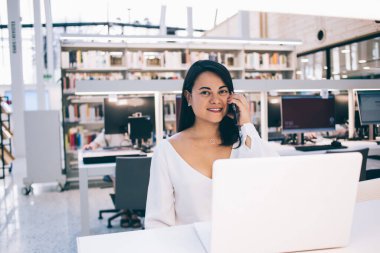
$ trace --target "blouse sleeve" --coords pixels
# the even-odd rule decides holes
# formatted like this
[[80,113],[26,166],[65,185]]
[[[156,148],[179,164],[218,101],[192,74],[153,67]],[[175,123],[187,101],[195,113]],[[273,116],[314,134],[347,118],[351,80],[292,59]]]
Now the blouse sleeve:
[[176,225],[175,224],[174,191],[169,175],[168,168],[167,158],[163,149],[165,147],[161,145],[156,149],[152,158],[150,172],[150,177],[148,189],[146,208],[145,223],[145,228],[147,229],[170,226]]
[[[279,156],[277,152],[271,148],[267,142],[263,140],[262,140],[257,131],[252,123],[247,123],[241,126],[242,142],[241,146],[239,148],[239,155],[237,155],[241,158],[260,157],[264,157]],[[249,148],[246,144],[246,140],[248,136],[250,137],[251,141],[251,145]]]

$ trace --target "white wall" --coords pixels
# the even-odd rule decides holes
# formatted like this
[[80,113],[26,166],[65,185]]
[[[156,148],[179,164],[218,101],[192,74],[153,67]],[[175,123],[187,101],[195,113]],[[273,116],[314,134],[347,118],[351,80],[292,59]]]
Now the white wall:
[[[380,24],[377,24],[373,21],[368,20],[352,19],[328,17],[322,17],[302,15],[279,14],[273,13],[268,13],[268,38],[276,38],[299,39],[303,41],[302,45],[297,47],[297,52],[303,52],[333,44],[347,40],[360,37],[377,32],[380,32]],[[325,32],[325,38],[321,42],[317,38],[317,32],[323,28]]]
[[[378,32],[380,32],[380,24],[377,24],[373,21],[367,20],[327,17],[321,17],[305,15],[270,13],[269,13],[267,15],[268,38],[279,39],[293,39],[302,40],[303,44],[297,47],[297,53],[308,51],[347,40]],[[238,19],[238,15],[234,15],[213,29],[207,32],[205,36],[233,37],[239,35]],[[260,38],[260,12],[250,12],[250,38]],[[325,29],[325,37],[323,41],[317,40],[317,32],[321,29]]]

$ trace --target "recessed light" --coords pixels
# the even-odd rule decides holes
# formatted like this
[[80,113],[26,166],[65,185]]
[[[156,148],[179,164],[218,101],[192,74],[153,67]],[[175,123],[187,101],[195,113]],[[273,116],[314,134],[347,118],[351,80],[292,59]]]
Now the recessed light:
[[306,58],[301,58],[301,62],[304,63],[306,63],[310,61]]
[[362,63],[366,63],[368,61],[364,60],[359,60],[358,62],[362,64]]
[[365,66],[364,68],[363,66],[363,69],[368,70],[371,68],[369,66]]
[[346,54],[351,52],[350,51],[349,49],[344,49],[342,50],[341,51],[341,52]]

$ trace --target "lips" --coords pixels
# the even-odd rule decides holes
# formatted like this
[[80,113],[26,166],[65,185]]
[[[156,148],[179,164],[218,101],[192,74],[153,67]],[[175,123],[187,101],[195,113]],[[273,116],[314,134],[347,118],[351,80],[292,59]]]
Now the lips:
[[217,113],[222,112],[222,108],[208,108],[207,110],[212,112]]

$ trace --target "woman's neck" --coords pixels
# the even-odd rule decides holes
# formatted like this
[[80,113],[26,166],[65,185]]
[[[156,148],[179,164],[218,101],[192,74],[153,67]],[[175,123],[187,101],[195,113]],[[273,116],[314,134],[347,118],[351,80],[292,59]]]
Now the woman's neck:
[[191,133],[194,138],[199,139],[208,139],[212,138],[215,139],[219,139],[220,137],[219,127],[219,123],[202,122],[198,120],[196,120],[191,128]]

